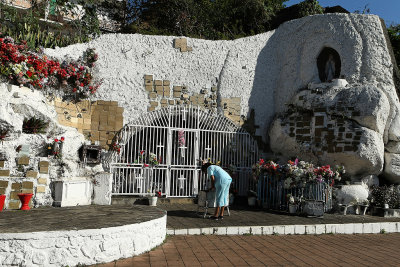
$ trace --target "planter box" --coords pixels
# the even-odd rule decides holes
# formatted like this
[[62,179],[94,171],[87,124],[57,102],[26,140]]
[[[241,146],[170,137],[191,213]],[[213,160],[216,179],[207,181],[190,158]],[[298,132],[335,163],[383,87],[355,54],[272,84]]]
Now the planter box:
[[55,198],[54,205],[61,207],[73,206],[84,205],[91,205],[92,182],[84,178],[82,180],[78,180],[58,181],[55,182]]

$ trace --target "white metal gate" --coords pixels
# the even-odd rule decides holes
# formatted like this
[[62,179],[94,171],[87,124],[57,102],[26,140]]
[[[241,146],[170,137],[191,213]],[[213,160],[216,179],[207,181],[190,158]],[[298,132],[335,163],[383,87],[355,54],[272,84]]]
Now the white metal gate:
[[[114,153],[110,167],[113,174],[113,195],[142,195],[159,191],[167,197],[195,197],[198,192],[206,187],[206,176],[201,173],[199,159],[209,159],[215,163],[220,162],[221,167],[232,170],[237,170],[232,174],[233,182],[233,188],[237,190],[240,195],[245,195],[250,187],[255,186],[252,180],[251,165],[258,160],[258,150],[256,141],[242,128],[223,116],[211,111],[198,108],[200,107],[172,106],[155,111],[150,112],[133,123],[126,125],[117,135],[115,139],[121,147],[120,154]],[[151,156],[157,160],[157,164],[151,164]]]

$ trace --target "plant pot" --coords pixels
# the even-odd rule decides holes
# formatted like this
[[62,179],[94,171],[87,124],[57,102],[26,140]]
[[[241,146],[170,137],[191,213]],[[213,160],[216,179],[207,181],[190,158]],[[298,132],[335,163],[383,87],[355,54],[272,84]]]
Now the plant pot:
[[297,205],[295,204],[289,204],[289,213],[292,214],[296,213],[297,211]]
[[251,206],[255,206],[256,202],[256,197],[248,197],[248,205]]
[[20,193],[22,194],[18,194],[18,198],[19,197],[22,204],[21,208],[19,209],[22,210],[30,210],[30,208],[28,204],[29,204],[29,202],[33,195],[32,193]]
[[6,197],[6,195],[0,195],[0,213],[3,209]]
[[152,206],[156,206],[157,204],[158,197],[156,196],[153,196],[149,197],[149,205]]

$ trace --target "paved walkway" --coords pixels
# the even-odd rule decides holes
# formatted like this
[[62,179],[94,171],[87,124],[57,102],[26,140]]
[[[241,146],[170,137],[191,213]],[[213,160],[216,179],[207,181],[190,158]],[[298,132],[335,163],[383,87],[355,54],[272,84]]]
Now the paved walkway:
[[[230,218],[225,212],[224,220],[220,221],[213,221],[208,219],[204,219],[197,214],[197,205],[193,204],[164,204],[162,205],[158,205],[159,208],[167,211],[167,228],[172,229],[181,229],[230,226],[259,226],[282,225],[296,225],[319,224],[334,224],[357,223],[393,222],[400,222],[400,218],[386,218],[377,216],[347,215],[346,216],[339,214],[325,214],[323,218],[309,218],[302,216],[294,216],[284,212],[270,212],[258,209],[252,209],[248,207],[232,207]],[[214,212],[214,208],[209,209],[209,214]]]
[[167,266],[297,266],[400,266],[400,234],[365,234],[363,235],[300,235],[278,236],[180,236],[168,237],[165,243],[152,251],[139,256],[96,266],[103,267],[154,266],[158,267]]

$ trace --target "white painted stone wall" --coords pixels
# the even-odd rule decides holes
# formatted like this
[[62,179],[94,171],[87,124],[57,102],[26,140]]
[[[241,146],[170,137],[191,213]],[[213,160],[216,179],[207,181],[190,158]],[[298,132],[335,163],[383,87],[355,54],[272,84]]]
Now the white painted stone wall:
[[[379,18],[374,15],[340,14],[327,14],[311,16],[287,22],[282,25],[276,30],[253,36],[230,41],[213,41],[188,38],[188,46],[194,47],[192,52],[183,53],[173,47],[174,36],[158,36],[107,34],[87,44],[80,44],[58,49],[46,49],[45,53],[53,57],[60,58],[69,57],[77,59],[87,47],[95,47],[99,55],[97,66],[98,75],[104,82],[95,98],[106,100],[110,99],[117,100],[125,109],[124,113],[125,123],[134,119],[146,112],[149,100],[144,88],[143,75],[152,73],[155,79],[163,79],[170,80],[172,84],[188,86],[189,91],[198,93],[201,88],[217,85],[221,97],[242,97],[242,114],[246,116],[252,107],[256,110],[256,124],[261,125],[257,134],[266,138],[269,125],[276,112],[281,112],[287,109],[285,105],[298,90],[313,82],[319,82],[316,58],[325,45],[337,50],[342,60],[342,71],[349,83],[372,83],[383,89],[392,101],[398,101],[393,85],[391,62]],[[391,111],[392,118],[396,113],[397,109]]]
[[150,250],[163,242],[166,236],[166,215],[161,218],[146,222],[118,227],[107,228],[88,230],[23,233],[0,233],[0,266],[75,266],[79,264],[83,264],[87,265],[113,261],[122,258],[126,258],[138,255]]

